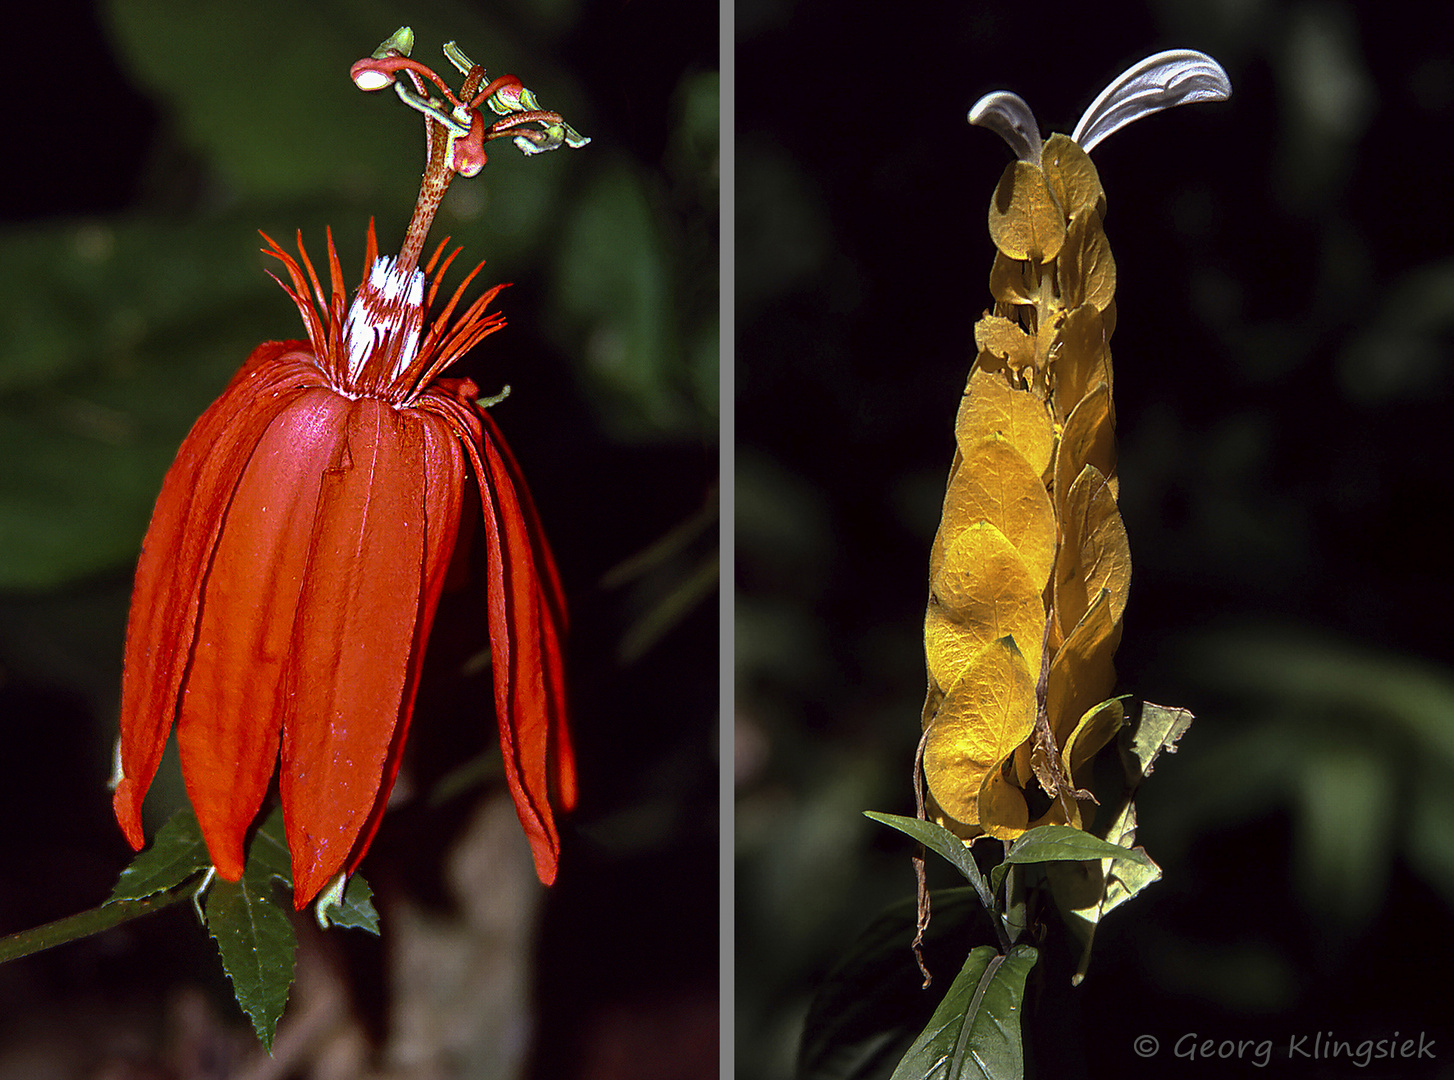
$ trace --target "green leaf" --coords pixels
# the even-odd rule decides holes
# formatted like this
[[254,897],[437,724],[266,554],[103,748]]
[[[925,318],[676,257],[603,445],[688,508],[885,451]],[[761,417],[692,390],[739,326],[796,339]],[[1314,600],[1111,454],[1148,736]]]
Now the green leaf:
[[321,925],[362,929],[376,936],[380,934],[379,916],[372,903],[372,891],[361,875],[355,875],[347,879],[341,899],[336,900],[330,896],[320,896],[318,918]]
[[894,1071],[893,1080],[1021,1080],[1024,1071],[1020,1027],[1025,981],[1039,954],[1033,947],[1018,944],[1003,956],[990,946],[975,947],[927,1026]]
[[1107,840],[1121,848],[1122,854],[1113,858],[1079,862],[1054,862],[1046,867],[1046,875],[1055,901],[1067,925],[1082,946],[1081,957],[1071,985],[1078,985],[1085,977],[1097,927],[1103,917],[1161,877],[1161,869],[1141,852],[1141,858],[1131,858],[1137,822],[1134,802],[1128,798],[1107,832]]
[[278,1020],[283,1012],[293,979],[296,939],[288,913],[279,901],[277,841],[263,830],[281,818],[281,811],[275,811],[250,845],[242,879],[235,883],[218,878],[212,884],[205,903],[207,927],[217,943],[223,966],[231,981],[238,1004],[249,1017],[263,1046],[270,1052]]
[[[928,1021],[935,1005],[934,996],[923,991],[922,977],[911,951],[917,923],[917,904],[912,897],[886,908],[858,937],[817,989],[804,1023],[795,1080],[888,1080],[893,1068]],[[976,891],[966,887],[932,892],[932,918],[921,943],[926,968],[942,974],[961,962],[966,938],[983,910]],[[990,936],[981,923],[981,939]]]
[[151,846],[136,856],[120,876],[107,902],[142,899],[178,885],[211,866],[211,860],[194,813],[189,807],[176,813],[158,832]]
[[1119,747],[1127,784],[1134,789],[1143,779],[1151,774],[1155,760],[1164,751],[1175,753],[1177,741],[1195,719],[1187,709],[1162,707],[1149,702],[1143,702],[1137,721],[1132,725],[1122,729]]
[[300,336],[301,325],[286,298],[265,276],[254,227],[235,218],[182,228],[151,222],[69,224],[0,232],[0,444],[0,571],[0,590],[43,589],[134,564],[164,474],[186,432],[261,340]]
[[[219,0],[112,1],[102,7],[111,35],[131,78],[159,98],[194,150],[202,152],[239,192],[274,196],[336,191],[350,184],[373,187],[397,165],[398,148],[415,130],[418,121],[391,94],[360,93],[348,77],[349,65],[368,54],[388,28],[353,5],[333,4],[293,8],[277,0],[231,5]],[[432,41],[427,62],[437,67],[439,40]]]
[[280,805],[274,808],[258,829],[248,850],[245,874],[251,874],[260,884],[270,877],[281,882],[285,886],[291,889],[291,855],[287,845],[283,813]]
[[992,895],[986,885],[972,854],[962,839],[937,824],[919,819],[868,811],[864,811],[865,816],[904,833],[948,860],[969,880],[981,897],[986,908],[992,910],[994,905]]
[[[1136,895],[1163,876],[1160,867],[1148,857],[1141,860],[1119,856],[1111,860],[1101,860],[1106,880],[1105,900],[1100,913],[1102,917]],[[1132,801],[1112,825],[1107,838],[1127,849],[1134,843],[1137,820],[1135,805]]]
[[1141,850],[1125,848],[1068,825],[1046,825],[1027,831],[1011,845],[1003,861],[991,871],[991,886],[997,893],[1010,864],[1026,864],[1062,861],[1087,861],[1105,858],[1128,859],[1149,866],[1155,865]]

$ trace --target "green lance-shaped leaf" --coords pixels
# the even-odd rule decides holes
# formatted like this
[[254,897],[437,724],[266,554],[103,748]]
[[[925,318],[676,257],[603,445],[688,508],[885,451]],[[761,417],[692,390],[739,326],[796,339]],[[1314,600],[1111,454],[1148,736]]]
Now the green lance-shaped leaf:
[[904,833],[943,857],[956,867],[974,887],[986,908],[992,911],[994,907],[992,895],[983,878],[972,854],[962,839],[936,823],[920,819],[869,811],[864,811],[865,816]]
[[288,915],[280,901],[279,879],[286,883],[291,873],[285,844],[279,853],[278,832],[281,828],[281,810],[274,811],[250,844],[247,861],[241,881],[214,880],[204,905],[208,929],[216,941],[225,971],[231,980],[238,1004],[249,1017],[263,1046],[269,1051],[293,981],[296,938]]
[[136,856],[120,876],[107,902],[142,899],[176,886],[211,867],[211,860],[194,813],[189,807],[176,813],[158,832],[151,846]]
[[1109,858],[1128,860],[1150,867],[1154,865],[1143,851],[1124,848],[1068,825],[1044,825],[1028,831],[1010,846],[1003,861],[991,870],[991,886],[997,893],[1010,865],[1054,862],[1059,861],[1085,861]]
[[930,1022],[897,1067],[891,1080],[1021,1080],[1024,1072],[1020,1028],[1025,981],[1039,954],[1032,946],[1019,945],[1002,955],[990,946],[975,947]]

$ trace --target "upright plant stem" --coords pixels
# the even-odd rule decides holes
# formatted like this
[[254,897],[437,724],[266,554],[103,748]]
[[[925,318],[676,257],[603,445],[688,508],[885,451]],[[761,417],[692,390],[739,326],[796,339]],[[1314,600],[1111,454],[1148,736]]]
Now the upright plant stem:
[[143,899],[109,902],[72,916],[0,938],[0,964],[99,933],[122,923],[155,912],[189,898],[196,892],[197,882],[193,880]]

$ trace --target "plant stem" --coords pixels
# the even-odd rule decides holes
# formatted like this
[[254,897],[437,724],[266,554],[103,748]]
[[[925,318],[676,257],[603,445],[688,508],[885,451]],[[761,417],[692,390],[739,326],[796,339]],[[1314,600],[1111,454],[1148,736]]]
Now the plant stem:
[[196,891],[196,881],[190,880],[176,887],[143,899],[109,902],[75,915],[0,938],[0,964],[102,932],[122,923],[157,911],[190,898]]

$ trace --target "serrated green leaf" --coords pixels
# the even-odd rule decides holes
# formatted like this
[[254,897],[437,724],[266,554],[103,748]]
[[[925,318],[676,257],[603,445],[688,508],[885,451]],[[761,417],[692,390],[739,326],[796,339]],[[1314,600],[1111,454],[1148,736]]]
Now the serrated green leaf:
[[248,1016],[263,1046],[270,1051],[278,1021],[282,1014],[293,979],[296,936],[280,896],[276,841],[260,831],[251,844],[242,879],[237,882],[215,879],[204,903],[208,930],[217,943],[223,966],[232,983],[237,1003]]
[[1004,860],[991,871],[991,886],[997,893],[1010,865],[1054,862],[1059,861],[1086,861],[1110,858],[1131,860],[1147,866],[1154,865],[1145,853],[1137,849],[1127,849],[1069,825],[1046,825],[1030,830],[1017,839],[1006,853]]
[[[817,989],[805,1020],[795,1076],[796,1080],[887,1080],[899,1059],[928,1021],[936,1001],[922,989],[922,977],[911,950],[917,923],[917,903],[911,898],[888,907],[864,930]],[[962,956],[966,939],[976,919],[983,919],[982,906],[975,890],[966,887],[935,891],[932,896],[933,917],[921,943],[925,964],[932,973],[952,972]]]
[[1020,1027],[1025,982],[1039,955],[1033,947],[1019,944],[1003,955],[991,946],[975,947],[927,1026],[894,1071],[893,1080],[1022,1080],[1023,1056]]
[[992,895],[987,887],[972,854],[962,839],[935,823],[920,819],[869,811],[864,811],[865,816],[902,832],[948,860],[969,880],[981,897],[986,908],[993,909]]
[[347,880],[341,901],[334,901],[330,896],[326,901],[320,896],[319,922],[323,924],[346,928],[362,929],[377,936],[381,933],[378,913],[372,903],[372,891],[362,876],[354,875]]
[[176,813],[158,832],[151,846],[136,856],[120,876],[107,902],[142,899],[174,887],[210,867],[211,860],[194,813],[189,807]]

